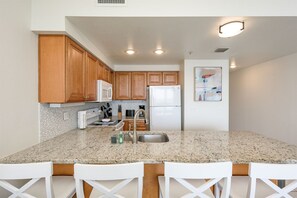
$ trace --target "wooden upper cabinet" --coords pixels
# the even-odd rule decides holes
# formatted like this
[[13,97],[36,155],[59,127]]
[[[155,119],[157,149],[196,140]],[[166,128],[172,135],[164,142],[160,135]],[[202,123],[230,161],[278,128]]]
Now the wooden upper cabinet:
[[132,84],[131,89],[131,99],[134,100],[145,100],[146,98],[146,89],[147,85],[146,72],[132,72],[131,75]]
[[84,101],[84,88],[85,84],[84,80],[85,50],[78,45],[66,36],[64,35],[40,35],[39,38],[39,102],[44,103],[56,103],[79,102]]
[[178,72],[163,72],[163,85],[175,85],[179,84],[178,79]]
[[84,101],[84,72],[85,54],[85,50],[68,38],[66,39],[67,45],[66,50],[67,54],[66,65],[66,101],[64,102],[75,102]]
[[66,99],[65,98],[66,88],[65,84],[65,80],[66,66],[65,68],[66,56],[65,54],[66,50],[66,37],[62,35],[39,35],[39,49],[38,47],[39,54],[39,103],[64,103]]
[[103,80],[104,72],[104,66],[102,62],[100,61],[98,61],[97,72],[97,79],[99,80]]
[[104,69],[104,73],[103,71],[104,75],[103,80],[105,80],[105,81],[110,83],[111,82],[110,75],[110,70],[105,64]]
[[97,99],[97,61],[96,57],[92,56],[90,53],[86,53],[86,57],[85,74],[85,100],[88,101],[93,101]]
[[39,103],[58,103],[79,102],[96,100],[97,90],[96,86],[98,63],[97,59],[92,54],[88,53],[79,45],[65,35],[40,35],[39,38]]
[[150,86],[155,86],[162,85],[163,83],[163,79],[162,81],[163,77],[162,72],[147,72],[147,85]]
[[115,93],[115,99],[118,100],[130,100],[131,98],[131,72],[116,72],[115,77],[115,88],[116,86]]

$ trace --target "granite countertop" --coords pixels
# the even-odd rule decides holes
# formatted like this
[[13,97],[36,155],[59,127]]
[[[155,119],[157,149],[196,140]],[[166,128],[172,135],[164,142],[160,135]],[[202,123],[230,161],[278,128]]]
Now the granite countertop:
[[[57,164],[72,164],[78,162],[83,163],[106,164],[135,162],[142,161],[146,163],[161,163],[165,161],[200,163],[207,162],[232,161],[235,164],[246,164],[250,162],[281,163],[297,163],[297,147],[250,132],[230,132],[208,131],[182,131],[176,132],[170,131],[166,131],[170,141],[166,143],[144,143],[132,144],[132,142],[125,142],[122,144],[110,144],[110,137],[117,133],[107,128],[96,128],[88,128],[84,130],[73,130],[49,140],[4,158],[0,159],[0,163],[22,163],[48,161],[52,161]],[[146,133],[155,133],[153,132],[143,132]]]

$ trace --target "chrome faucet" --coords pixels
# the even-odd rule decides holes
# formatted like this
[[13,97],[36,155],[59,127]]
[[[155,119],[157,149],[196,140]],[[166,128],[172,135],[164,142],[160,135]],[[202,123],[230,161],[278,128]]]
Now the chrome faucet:
[[137,129],[136,122],[136,121],[139,116],[140,112],[143,112],[145,120],[145,123],[147,123],[146,118],[146,114],[145,110],[141,109],[140,109],[136,111],[134,118],[133,133],[131,134],[130,132],[129,135],[132,139],[134,145],[135,144],[138,142],[137,135],[137,134],[136,127]]

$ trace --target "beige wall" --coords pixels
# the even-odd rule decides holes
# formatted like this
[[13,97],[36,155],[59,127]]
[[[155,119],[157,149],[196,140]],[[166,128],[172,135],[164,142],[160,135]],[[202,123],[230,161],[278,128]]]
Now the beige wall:
[[248,130],[257,132],[269,137],[275,138],[284,141],[288,143],[297,145],[297,64],[297,53],[274,60],[237,71],[230,73],[230,130]]
[[[185,60],[183,71],[184,75],[184,85],[183,83],[184,91],[184,96],[183,100],[184,106],[184,130],[220,130],[229,131],[229,60],[205,60]],[[194,101],[194,67],[222,67],[222,101],[218,102],[202,102]]]
[[1,93],[0,102],[0,158],[23,149],[32,145],[38,143],[38,104],[37,100],[38,88],[38,80],[37,36],[30,31],[31,5],[31,0],[0,0],[0,41],[1,45],[0,52],[0,77],[1,81],[0,86]]

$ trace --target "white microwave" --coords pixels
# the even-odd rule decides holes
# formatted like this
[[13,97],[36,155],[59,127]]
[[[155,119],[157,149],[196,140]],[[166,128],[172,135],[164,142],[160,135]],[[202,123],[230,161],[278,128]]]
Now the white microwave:
[[101,80],[97,80],[97,102],[107,102],[112,101],[112,84],[109,83],[105,81]]

